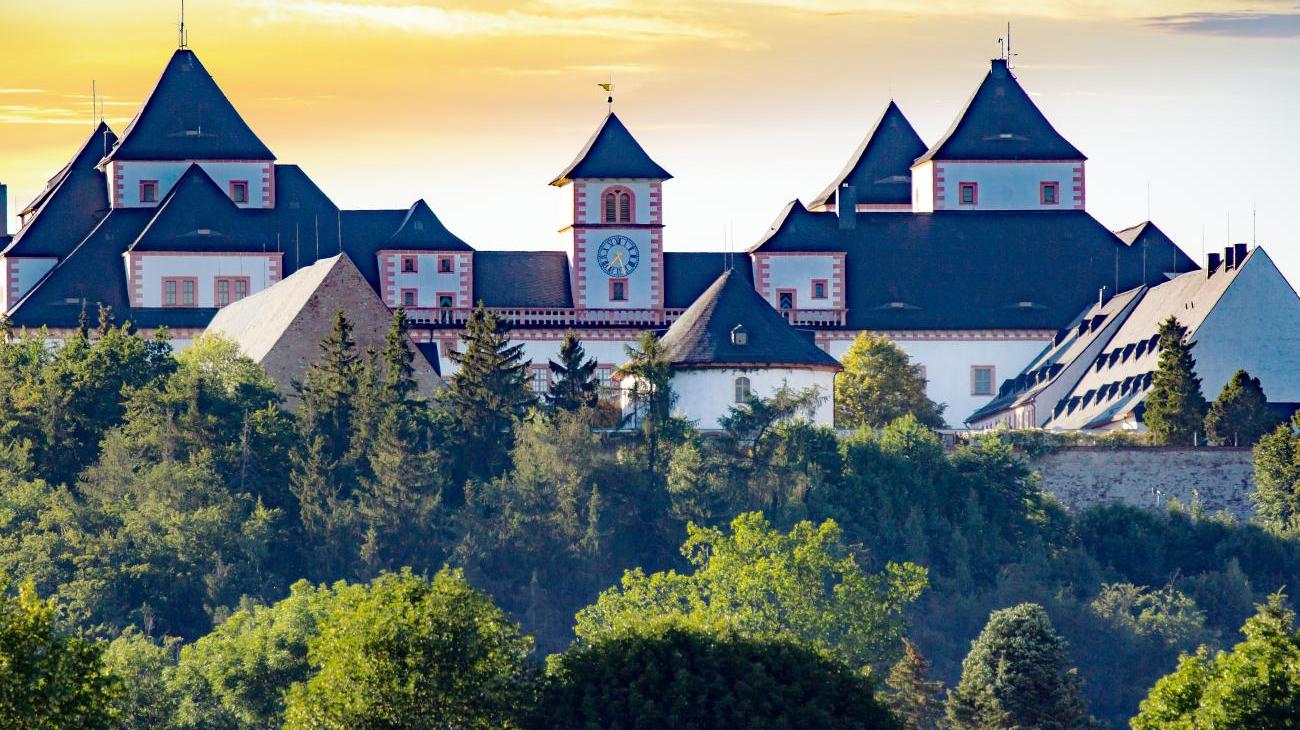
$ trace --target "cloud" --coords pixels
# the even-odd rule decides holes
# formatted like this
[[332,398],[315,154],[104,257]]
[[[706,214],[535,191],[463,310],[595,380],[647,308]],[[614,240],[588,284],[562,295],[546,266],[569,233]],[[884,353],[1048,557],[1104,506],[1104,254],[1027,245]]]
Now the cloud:
[[37,124],[48,125],[69,124],[90,126],[89,116],[85,110],[75,110],[58,107],[49,107],[21,104],[0,104],[0,124]]
[[589,74],[604,80],[609,74],[613,74],[616,80],[622,76],[653,73],[662,70],[663,67],[650,64],[614,64],[610,65],[575,65],[530,67],[502,66],[495,66],[482,69],[485,73],[507,76],[529,77],[548,76],[573,76],[577,74]]
[[45,89],[25,88],[0,88],[0,94],[10,95],[25,94],[40,94],[45,92]]
[[1256,38],[1291,38],[1300,37],[1300,8],[1284,12],[1193,12],[1147,18],[1148,25],[1161,29],[1184,33],[1233,37]]

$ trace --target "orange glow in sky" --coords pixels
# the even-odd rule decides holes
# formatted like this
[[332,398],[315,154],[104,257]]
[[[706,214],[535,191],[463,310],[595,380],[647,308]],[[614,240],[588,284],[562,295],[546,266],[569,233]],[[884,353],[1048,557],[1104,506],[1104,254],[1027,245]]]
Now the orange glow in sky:
[[[299,164],[344,208],[403,208],[424,197],[452,231],[478,248],[561,248],[567,194],[545,184],[573,157],[605,112],[604,92],[595,85],[614,76],[619,114],[653,157],[676,176],[665,187],[666,241],[672,250],[744,248],[755,242],[788,200],[814,196],[837,172],[892,96],[928,143],[940,137],[981,79],[1008,20],[1013,22],[1018,77],[1059,130],[1088,156],[1088,207],[1107,227],[1123,228],[1151,217],[1195,259],[1229,242],[1259,240],[1293,282],[1300,281],[1300,155],[1293,123],[1300,115],[1300,9],[1267,0],[1210,0],[990,2],[855,0],[187,0],[190,44],[250,124],[283,162]],[[9,183],[11,215],[39,191],[90,131],[92,80],[104,96],[107,121],[120,133],[176,47],[177,0],[4,0],[0,5],[4,60],[0,73],[0,182]]]

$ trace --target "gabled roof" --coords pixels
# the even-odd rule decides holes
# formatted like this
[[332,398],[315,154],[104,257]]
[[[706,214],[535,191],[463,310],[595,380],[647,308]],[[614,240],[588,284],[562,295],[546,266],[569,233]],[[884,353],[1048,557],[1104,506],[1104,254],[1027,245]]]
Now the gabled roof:
[[926,145],[892,99],[881,117],[859,146],[839,175],[810,204],[814,208],[834,203],[836,192],[841,185],[854,185],[858,204],[907,204],[911,202],[911,165],[914,160],[926,152]]
[[396,231],[388,241],[389,247],[395,249],[412,249],[438,251],[473,251],[472,247],[449,231],[422,198],[414,203]]
[[916,165],[930,160],[1057,160],[1080,161],[1086,157],[1056,130],[1029,97],[1010,70],[1005,59],[993,59],[990,71],[946,134],[928,151],[916,160]]
[[481,301],[488,306],[505,307],[567,308],[573,306],[567,254],[559,251],[481,251],[474,254],[473,269],[473,299],[476,304]]
[[574,179],[591,178],[621,178],[666,180],[672,177],[666,170],[653,161],[618,117],[611,111],[574,160],[549,184],[561,187]]
[[121,140],[105,160],[274,160],[275,156],[257,136],[239,114],[194,53],[186,48],[175,52],[155,87],[123,134]]
[[35,214],[3,250],[4,255],[14,257],[58,257],[66,255],[99,223],[107,212],[109,205],[105,175],[95,167],[105,148],[111,147],[116,138],[106,124],[101,122],[79,149],[76,155],[47,184],[42,193],[22,211],[22,215]]
[[274,250],[274,242],[267,241],[261,226],[252,218],[263,218],[265,211],[242,211],[198,164],[190,166],[161,202],[153,219],[129,248],[134,251],[237,252],[258,252]]
[[[721,275],[669,328],[662,341],[674,366],[682,368],[715,367],[780,367],[840,369],[839,362],[816,346],[810,334],[793,329],[780,314],[770,306],[745,278],[731,269]],[[736,345],[731,334],[738,327],[743,327],[747,342]]]
[[1147,265],[1151,270],[1162,272],[1169,278],[1198,268],[1195,262],[1182,251],[1173,240],[1152,222],[1147,221],[1116,232],[1116,236],[1127,245],[1143,253]]

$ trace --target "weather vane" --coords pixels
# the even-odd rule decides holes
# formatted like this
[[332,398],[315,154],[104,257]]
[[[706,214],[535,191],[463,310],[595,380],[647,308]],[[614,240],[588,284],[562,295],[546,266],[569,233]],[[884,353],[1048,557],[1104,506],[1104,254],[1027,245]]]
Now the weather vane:
[[615,86],[613,80],[612,71],[608,82],[598,83],[598,86],[604,90],[608,94],[607,101],[610,111],[612,111],[612,106],[614,99],[613,95]]

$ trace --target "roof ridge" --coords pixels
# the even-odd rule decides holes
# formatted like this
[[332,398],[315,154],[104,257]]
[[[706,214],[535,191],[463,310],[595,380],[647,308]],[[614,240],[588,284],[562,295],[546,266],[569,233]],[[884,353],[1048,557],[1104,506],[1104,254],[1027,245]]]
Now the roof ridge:
[[668,180],[673,176],[652,159],[616,114],[611,109],[574,159],[550,184],[556,186],[563,186],[575,179],[594,178],[612,178]]

